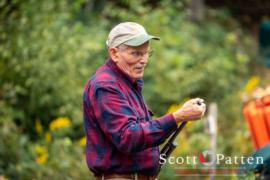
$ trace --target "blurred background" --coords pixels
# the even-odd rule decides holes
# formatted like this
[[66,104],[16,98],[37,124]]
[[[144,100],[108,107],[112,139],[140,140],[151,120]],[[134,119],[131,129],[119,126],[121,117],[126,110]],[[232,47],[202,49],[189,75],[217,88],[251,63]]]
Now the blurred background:
[[[200,97],[213,107],[201,121],[189,123],[179,136],[178,142],[179,146],[173,154],[178,156],[193,155],[208,149],[231,156],[248,156],[256,150],[249,126],[242,113],[243,104],[257,97],[253,92],[257,87],[265,88],[270,82],[270,2],[266,0],[251,1],[201,0],[50,0],[43,1],[31,0],[0,0],[0,179],[91,179],[92,175],[86,165],[84,154],[85,144],[82,111],[82,95],[85,84],[99,66],[103,64],[108,57],[105,42],[111,27],[123,21],[135,21],[143,25],[149,33],[159,36],[161,41],[152,43],[151,48],[155,51],[146,70],[144,79],[145,83],[143,93],[147,103],[157,117],[175,110],[188,98]],[[174,166],[166,166],[160,175],[161,179],[180,179],[173,175],[175,170]]]

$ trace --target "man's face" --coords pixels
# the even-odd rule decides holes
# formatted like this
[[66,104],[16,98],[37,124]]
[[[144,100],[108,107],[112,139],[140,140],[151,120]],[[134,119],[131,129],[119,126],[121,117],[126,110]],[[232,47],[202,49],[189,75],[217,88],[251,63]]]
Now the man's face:
[[[111,56],[114,61],[115,63],[116,61],[117,66],[132,78],[134,79],[138,79],[142,78],[144,74],[144,70],[148,62],[149,54],[149,43],[147,42],[139,46],[126,46],[121,45],[117,48],[111,48],[110,51]],[[111,54],[111,51],[113,51],[113,54]]]

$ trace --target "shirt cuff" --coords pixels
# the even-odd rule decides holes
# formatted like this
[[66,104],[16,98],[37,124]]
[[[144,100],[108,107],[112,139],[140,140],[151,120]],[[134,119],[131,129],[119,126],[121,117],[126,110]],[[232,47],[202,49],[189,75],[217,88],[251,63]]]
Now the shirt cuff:
[[162,128],[165,132],[170,132],[176,130],[178,126],[177,125],[176,120],[175,120],[173,115],[172,114],[168,114],[166,115],[165,115],[159,118],[158,121],[160,124]]

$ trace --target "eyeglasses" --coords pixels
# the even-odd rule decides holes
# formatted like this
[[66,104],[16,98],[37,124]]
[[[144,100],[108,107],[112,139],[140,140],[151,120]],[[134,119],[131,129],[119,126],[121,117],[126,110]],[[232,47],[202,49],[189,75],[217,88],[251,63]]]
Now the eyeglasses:
[[140,51],[133,51],[128,54],[132,55],[134,58],[138,59],[141,58],[146,55],[149,57],[151,57],[153,54],[153,50],[149,50],[144,52]]

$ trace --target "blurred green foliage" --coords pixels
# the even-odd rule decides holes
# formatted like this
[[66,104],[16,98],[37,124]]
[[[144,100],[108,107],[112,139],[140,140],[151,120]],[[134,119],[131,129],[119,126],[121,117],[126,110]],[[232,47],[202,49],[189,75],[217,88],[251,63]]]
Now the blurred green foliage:
[[[192,22],[189,17],[191,12],[187,7],[188,1],[176,1],[164,0],[157,2],[139,0],[125,1],[91,1],[79,0],[37,1],[33,0],[13,1],[1,0],[0,5],[0,102],[0,173],[12,179],[87,179],[91,176],[84,160],[83,149],[76,141],[83,136],[82,105],[82,93],[86,81],[107,58],[105,43],[108,32],[113,26],[122,21],[135,21],[145,26],[150,33],[161,37],[161,41],[152,43],[151,46],[155,53],[151,58],[144,78],[145,82],[144,93],[146,100],[157,116],[164,114],[171,104],[181,102],[184,98],[200,96],[208,102],[215,101],[219,106],[219,113],[218,124],[221,129],[218,140],[218,150],[227,153],[249,153],[251,150],[249,134],[241,116],[241,103],[238,94],[249,74],[248,64],[253,54],[253,43],[250,35],[243,31],[237,22],[233,20],[227,12],[206,9],[204,20],[198,23]],[[204,150],[209,147],[208,136],[203,132],[204,121],[192,124],[185,132],[179,150],[181,154],[190,154]],[[73,120],[70,127],[58,133],[52,133],[52,142],[46,142],[45,134],[54,118],[66,116]],[[48,158],[45,164],[40,165],[36,162],[37,154],[34,149],[38,146],[45,147]],[[172,170],[170,169],[160,176],[169,179]],[[36,126],[36,122],[40,122],[43,130],[39,132]],[[239,146],[240,142],[247,145]]]

